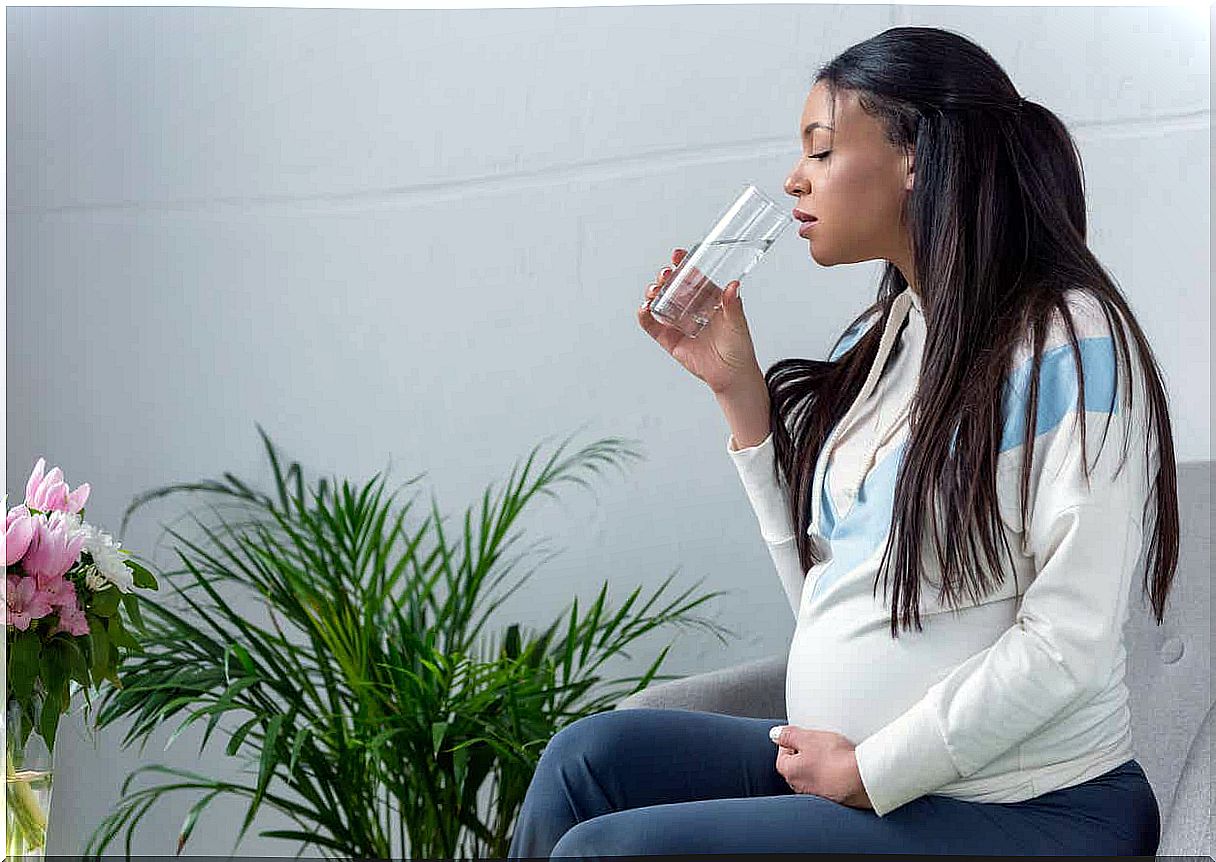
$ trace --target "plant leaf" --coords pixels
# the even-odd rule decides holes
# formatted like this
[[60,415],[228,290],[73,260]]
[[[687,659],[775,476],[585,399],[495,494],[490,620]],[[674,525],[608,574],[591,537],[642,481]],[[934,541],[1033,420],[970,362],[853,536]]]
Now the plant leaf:
[[8,684],[19,698],[29,698],[33,692],[34,683],[40,673],[40,658],[41,645],[39,636],[34,629],[30,628],[19,634],[9,648],[8,655]]
[[449,725],[444,721],[437,721],[431,723],[432,753],[437,756],[439,752],[444,736]]
[[210,802],[215,796],[222,792],[222,789],[216,789],[207,794],[191,807],[180,829],[176,846],[175,855],[180,855],[183,848],[192,833],[200,813]]
[[279,733],[286,716],[282,714],[277,714],[270,719],[267,729],[260,756],[259,771],[256,790],[237,837],[237,844],[243,838],[259,807],[270,779],[277,756],[276,744]]
[[146,632],[145,626],[139,606],[139,596],[133,593],[122,594],[122,602],[131,621],[139,632]]
[[107,628],[107,632],[113,645],[126,649],[135,650],[141,649],[140,643],[131,636],[125,629],[120,616],[114,615],[109,618]]
[[262,716],[254,716],[242,724],[231,736],[226,747],[226,753],[230,756],[235,755],[248,733],[262,721]]
[[123,562],[132,572],[133,582],[134,586],[142,588],[155,590],[159,588],[159,584],[156,578],[150,570],[140,563],[132,559],[128,559]]
[[90,631],[89,636],[92,652],[92,666],[91,670],[94,678],[105,678],[109,659],[109,639],[104,618],[86,613]]
[[50,753],[53,751],[57,727],[64,705],[60,698],[60,691],[55,688],[47,691],[44,696],[39,725],[39,731]]
[[113,585],[94,594],[90,610],[95,614],[107,618],[113,616],[117,611],[120,601],[120,591]]

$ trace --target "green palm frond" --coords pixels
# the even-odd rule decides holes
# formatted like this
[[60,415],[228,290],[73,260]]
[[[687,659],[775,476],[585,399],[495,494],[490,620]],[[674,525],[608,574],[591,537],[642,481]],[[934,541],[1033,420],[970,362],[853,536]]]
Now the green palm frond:
[[[704,628],[724,642],[729,631],[692,612],[722,592],[693,597],[693,588],[667,599],[670,574],[645,601],[637,587],[615,611],[609,607],[607,584],[581,613],[578,601],[540,632],[511,624],[495,632],[490,617],[551,555],[500,591],[508,576],[545,545],[514,548],[523,536],[517,524],[530,502],[569,482],[590,489],[589,479],[640,456],[627,439],[606,437],[567,455],[568,437],[545,459],[537,445],[497,492],[491,484],[451,538],[433,493],[426,511],[414,513],[415,497],[399,505],[397,495],[425,472],[386,492],[383,472],[363,484],[323,479],[307,484],[297,461],[285,465],[260,425],[275,484],[268,494],[235,477],[165,486],[135,498],[122,523],[143,504],[181,492],[208,494],[207,522],[190,512],[198,537],[165,526],[181,567],[163,574],[174,601],[142,602],[143,649],[123,657],[120,688],[107,690],[96,713],[98,727],[129,720],[123,746],[146,741],[167,722],[177,722],[165,748],[193,725],[204,726],[200,756],[217,730],[226,740],[224,752],[243,761],[249,782],[223,781],[160,765],[144,766],[127,778],[117,807],[91,835],[85,855],[100,854],[123,833],[129,858],[131,833],[152,805],[170,792],[197,795],[182,825],[177,852],[185,846],[201,813],[218,795],[244,796],[249,803],[235,842],[240,843],[263,805],[281,812],[300,827],[259,833],[295,841],[329,857],[506,857],[510,831],[543,746],[561,727],[666,677],[657,673],[672,644],[666,645],[641,675],[604,680],[604,665],[641,638],[669,624]],[[174,779],[128,792],[133,777],[148,774]],[[488,807],[478,796],[488,781],[492,790]],[[252,619],[250,599],[267,619]]]

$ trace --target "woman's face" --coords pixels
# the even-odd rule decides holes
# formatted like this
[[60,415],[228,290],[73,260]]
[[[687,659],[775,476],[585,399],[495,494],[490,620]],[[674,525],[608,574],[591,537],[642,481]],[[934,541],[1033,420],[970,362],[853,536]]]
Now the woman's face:
[[[888,143],[879,120],[863,111],[853,91],[840,90],[833,119],[830,94],[824,81],[815,84],[806,100],[799,125],[803,148],[797,165],[786,179],[785,191],[797,199],[796,209],[818,218],[804,233],[815,262],[825,266],[879,259],[889,260],[897,265],[911,284],[911,253],[908,237],[900,218],[901,207],[913,181],[911,153]],[[804,228],[806,223],[799,221],[796,228]]]

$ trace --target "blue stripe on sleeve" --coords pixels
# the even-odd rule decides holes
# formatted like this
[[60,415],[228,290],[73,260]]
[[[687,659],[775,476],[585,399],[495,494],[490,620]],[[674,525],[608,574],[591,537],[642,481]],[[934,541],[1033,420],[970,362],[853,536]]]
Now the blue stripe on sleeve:
[[[1038,407],[1035,432],[1036,437],[1054,429],[1076,408],[1079,388],[1071,344],[1064,344],[1043,353],[1039,376]],[[1085,410],[1113,414],[1119,412],[1116,395],[1116,358],[1113,339],[1109,336],[1078,339],[1085,386]],[[1004,427],[999,451],[1003,452],[1023,444],[1032,359],[1028,358],[1011,375],[1005,386],[1003,402]]]

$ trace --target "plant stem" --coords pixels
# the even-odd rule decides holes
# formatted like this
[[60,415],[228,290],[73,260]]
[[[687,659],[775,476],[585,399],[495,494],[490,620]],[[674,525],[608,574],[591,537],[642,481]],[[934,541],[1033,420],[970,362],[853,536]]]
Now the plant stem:
[[13,816],[8,825],[12,831],[7,837],[6,846],[8,858],[21,857],[26,851],[40,849],[46,841],[47,815],[28,781],[18,778],[13,762],[10,748],[7,744],[5,748],[6,766],[6,808]]

